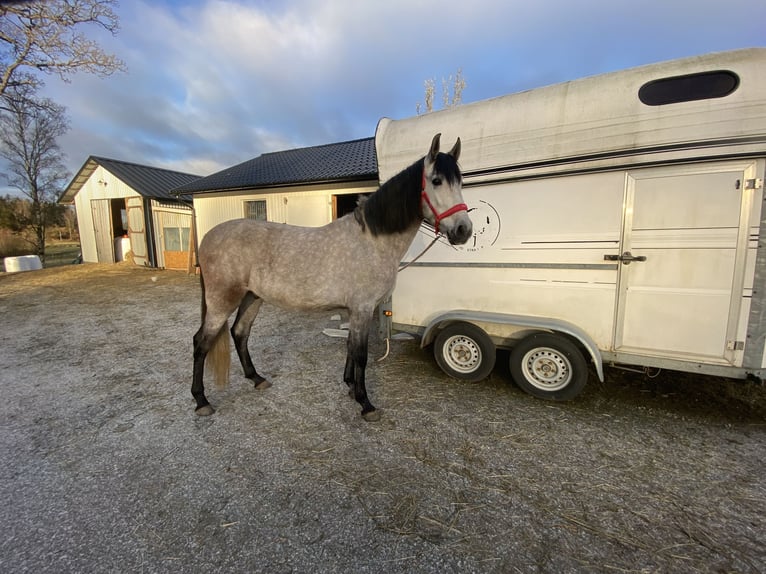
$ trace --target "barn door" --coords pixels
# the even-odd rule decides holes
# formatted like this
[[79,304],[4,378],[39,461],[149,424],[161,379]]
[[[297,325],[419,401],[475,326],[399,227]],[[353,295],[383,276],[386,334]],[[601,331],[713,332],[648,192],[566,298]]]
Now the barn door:
[[127,197],[126,204],[128,224],[128,233],[130,240],[134,263],[141,266],[148,266],[146,228],[145,223],[143,197]]
[[754,177],[754,166],[740,163],[666,168],[629,173],[627,177],[624,224],[620,255],[608,257],[619,262],[619,287],[615,342],[615,349],[622,352],[692,360],[697,358],[725,363],[734,360],[747,248],[752,192],[745,189],[745,179]]
[[110,199],[91,200],[92,217],[97,258],[98,263],[114,263],[114,246],[111,213],[110,209],[111,201]]

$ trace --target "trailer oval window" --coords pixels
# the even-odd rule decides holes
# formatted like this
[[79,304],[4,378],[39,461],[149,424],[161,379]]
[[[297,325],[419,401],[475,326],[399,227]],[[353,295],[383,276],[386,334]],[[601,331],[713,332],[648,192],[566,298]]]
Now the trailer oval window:
[[733,71],[721,70],[679,76],[669,77],[651,81],[643,85],[639,90],[638,96],[641,102],[650,106],[655,106],[692,101],[725,97],[733,93],[739,87],[739,78]]

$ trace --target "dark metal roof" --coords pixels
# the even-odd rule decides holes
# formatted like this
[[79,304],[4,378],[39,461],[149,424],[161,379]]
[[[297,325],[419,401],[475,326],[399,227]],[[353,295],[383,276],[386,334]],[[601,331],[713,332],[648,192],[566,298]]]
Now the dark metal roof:
[[377,179],[377,162],[373,137],[351,141],[263,154],[258,157],[181,186],[173,190],[173,194],[187,194],[242,189],[251,189],[299,184],[347,181],[363,179]]
[[[117,160],[94,156],[90,156],[61,196],[58,202],[67,203],[72,201],[99,164],[142,196],[162,200],[178,201],[180,197],[175,194],[171,195],[169,192],[174,189],[200,179],[201,176]],[[180,199],[191,201],[191,197],[186,197],[182,195]]]

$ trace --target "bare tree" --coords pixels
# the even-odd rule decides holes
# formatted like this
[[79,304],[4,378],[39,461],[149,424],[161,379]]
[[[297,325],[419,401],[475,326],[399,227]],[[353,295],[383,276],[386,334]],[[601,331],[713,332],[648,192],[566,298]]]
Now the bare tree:
[[[442,106],[446,109],[462,104],[462,93],[466,86],[466,82],[462,74],[462,69],[459,68],[455,76],[450,75],[448,79],[442,78]],[[424,101],[424,106],[419,103],[416,106],[416,111],[418,115],[430,112],[434,110],[435,85],[435,79],[427,79],[424,83],[425,90]],[[450,87],[452,90],[450,94]]]
[[425,113],[433,111],[433,105],[435,90],[435,79],[430,78],[424,81],[424,86],[425,90],[424,97],[424,109],[419,102],[416,107],[417,114]]
[[55,202],[59,191],[68,178],[63,165],[63,155],[56,140],[68,130],[68,124],[63,107],[48,99],[37,99],[36,94],[42,83],[42,74],[55,74],[66,82],[79,70],[105,77],[125,68],[124,63],[115,56],[104,51],[97,42],[84,34],[93,28],[115,34],[119,27],[119,19],[115,12],[116,0],[33,0],[13,2],[0,2],[0,134],[0,157],[8,161],[6,176],[10,185],[18,189],[29,201],[30,209],[17,214],[17,224],[34,247],[36,253],[44,258],[46,226],[61,218],[61,209]]
[[49,224],[60,217],[56,201],[61,190],[70,177],[64,166],[64,157],[56,139],[68,131],[68,123],[64,108],[49,100],[38,101],[28,97],[15,98],[5,98],[6,108],[0,116],[0,156],[7,161],[7,179],[9,184],[17,189],[30,200],[30,210],[26,220],[17,222],[26,232],[26,237],[32,244],[36,253],[44,260],[45,254],[45,232]]
[[39,72],[57,75],[66,81],[77,71],[84,71],[106,77],[116,71],[125,69],[124,63],[114,55],[104,52],[98,44],[83,33],[85,27],[94,26],[115,34],[119,27],[119,20],[114,10],[117,0],[37,0],[29,2],[0,3],[0,96],[5,95],[9,88],[29,86],[35,89],[40,86]]
[[[466,85],[466,83],[462,75],[462,70],[460,67],[457,71],[455,76],[450,75],[448,79],[442,79],[442,100],[443,108],[450,108],[462,104],[462,93]],[[452,89],[452,93],[450,96],[450,86]]]

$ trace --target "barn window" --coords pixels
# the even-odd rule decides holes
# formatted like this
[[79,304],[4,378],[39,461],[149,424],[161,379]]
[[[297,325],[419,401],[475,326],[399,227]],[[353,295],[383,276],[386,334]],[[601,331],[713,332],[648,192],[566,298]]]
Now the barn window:
[[643,85],[639,90],[638,95],[641,102],[647,105],[653,106],[724,97],[733,93],[739,87],[739,77],[732,71],[721,70],[669,77],[651,81]]
[[189,243],[189,227],[164,227],[164,239],[165,251],[187,251]]
[[256,200],[254,201],[245,201],[245,218],[264,221],[267,220],[266,200]]

